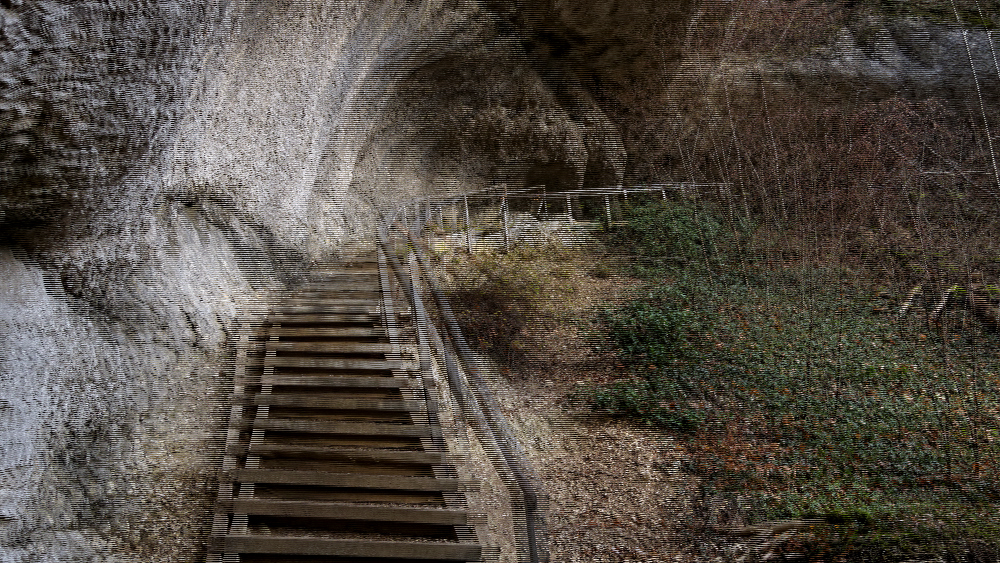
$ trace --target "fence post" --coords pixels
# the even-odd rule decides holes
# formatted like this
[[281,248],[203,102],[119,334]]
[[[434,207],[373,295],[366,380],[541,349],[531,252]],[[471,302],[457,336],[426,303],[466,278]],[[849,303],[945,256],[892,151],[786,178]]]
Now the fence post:
[[505,251],[509,253],[510,247],[507,211],[507,187],[505,183],[503,186],[504,191],[502,199],[501,210],[504,238],[504,243]]
[[471,229],[469,207],[467,195],[463,195],[464,208],[465,216],[465,224],[467,244],[467,249],[471,256],[472,252]]
[[572,203],[571,196],[567,195],[566,197],[567,215],[567,220],[572,223],[574,220],[572,208]]
[[605,193],[604,198],[604,204],[608,225],[610,226],[612,221],[610,201],[609,195]]

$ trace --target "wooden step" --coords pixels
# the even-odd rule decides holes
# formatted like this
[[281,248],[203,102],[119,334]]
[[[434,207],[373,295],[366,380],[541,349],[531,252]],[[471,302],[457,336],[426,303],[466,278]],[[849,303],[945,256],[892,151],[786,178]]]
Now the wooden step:
[[274,312],[281,315],[320,314],[341,314],[364,315],[381,315],[381,310],[377,303],[372,303],[367,301],[360,303],[354,303],[340,304],[325,302],[312,304],[300,305],[292,303],[279,305],[274,308]]
[[[291,338],[299,337],[316,338],[349,338],[380,337],[386,335],[383,329],[371,327],[310,327],[278,326],[276,327],[271,327],[268,334],[272,336]],[[364,319],[370,320],[369,316]]]
[[[275,315],[329,314],[382,315],[382,310],[377,302],[373,303],[367,299],[357,303],[339,303],[326,300],[317,300],[318,302],[302,304],[291,303],[279,305],[274,308]],[[410,309],[396,307],[395,312],[397,316],[406,317],[410,316]]]
[[381,316],[379,312],[372,312],[361,314],[339,314],[335,313],[307,314],[283,313],[273,313],[267,317],[271,323],[284,325],[295,324],[352,324],[371,323],[376,320]]
[[310,279],[323,279],[327,277],[336,276],[354,275],[361,276],[377,276],[379,272],[377,262],[371,262],[367,263],[360,263],[347,266],[334,267],[323,269],[317,269],[309,274]]
[[329,397],[315,394],[310,395],[296,394],[262,393],[254,396],[254,404],[259,405],[284,406],[321,409],[408,412],[434,410],[435,405],[432,401],[416,400],[368,399],[346,398],[333,394]]
[[[320,456],[325,458],[346,459],[360,461],[373,461],[412,464],[435,465],[444,465],[448,459],[446,455],[440,452],[411,451],[386,449],[368,449],[348,448],[333,446],[311,446],[279,443],[275,444],[262,443],[249,446],[249,453],[264,456],[270,455],[277,456]],[[242,455],[248,452],[243,447],[235,447],[232,453],[236,455]]]
[[331,375],[286,375],[280,373],[262,376],[260,382],[264,384],[309,387],[360,388],[419,388],[422,384],[414,378],[400,377],[362,377]]
[[293,294],[311,294],[320,293],[327,294],[357,291],[366,292],[381,292],[381,279],[377,271],[365,274],[349,273],[311,277],[307,283],[288,291]]
[[367,298],[343,295],[317,297],[303,296],[296,295],[287,298],[282,301],[282,306],[295,306],[304,307],[313,306],[317,307],[328,306],[346,307],[353,306],[366,306],[377,307],[379,304],[379,298]]
[[237,513],[264,516],[319,518],[345,520],[359,520],[383,522],[399,522],[444,525],[467,525],[470,520],[468,513],[463,510],[427,507],[392,507],[355,505],[347,503],[252,499],[251,499],[236,499],[231,502],[218,504],[220,508]]
[[479,544],[469,544],[429,542],[375,541],[366,540],[324,539],[308,537],[252,536],[230,535],[219,537],[213,537],[210,542],[210,550],[215,552],[273,554],[313,555],[399,559],[470,561],[481,560],[482,548]]
[[375,474],[335,473],[323,471],[304,471],[253,469],[240,469],[227,472],[224,476],[236,482],[245,483],[258,483],[353,488],[418,491],[458,491],[463,485],[458,479]]
[[356,281],[347,281],[318,285],[312,285],[296,289],[292,299],[317,299],[347,297],[353,299],[369,298],[377,300],[382,298],[382,289],[377,281],[373,276],[373,281],[369,282]]
[[414,361],[389,360],[371,360],[347,358],[308,357],[290,356],[269,356],[264,359],[265,366],[307,369],[349,370],[366,371],[413,370],[420,366]]
[[397,350],[391,343],[340,342],[308,342],[286,341],[269,341],[265,343],[266,351],[332,353],[342,354],[355,353],[391,353]]
[[244,427],[250,426],[254,429],[287,432],[363,436],[414,437],[431,437],[434,431],[433,427],[426,425],[400,424],[360,422],[325,421],[288,418],[265,418],[256,420],[250,419],[240,419],[237,423]]
[[304,291],[335,289],[342,286],[346,289],[350,289],[355,286],[362,289],[373,286],[381,290],[379,272],[350,272],[313,275],[309,277],[309,281],[303,286],[294,291],[306,290]]

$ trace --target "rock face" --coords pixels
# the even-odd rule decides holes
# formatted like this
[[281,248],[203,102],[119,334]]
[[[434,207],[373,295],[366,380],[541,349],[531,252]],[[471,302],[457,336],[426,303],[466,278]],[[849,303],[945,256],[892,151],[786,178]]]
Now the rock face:
[[[540,184],[563,188],[621,183],[626,157],[620,132],[593,95],[595,80],[626,80],[620,62],[637,57],[600,37],[634,15],[630,3],[579,3],[376,0],[331,2],[252,0],[7,0],[0,7],[0,334],[0,561],[192,561],[199,558],[216,464],[217,432],[225,415],[227,348],[237,318],[260,316],[272,292],[294,283],[309,261],[334,256],[344,241],[367,234],[377,208],[424,194]],[[598,28],[586,15],[586,6],[608,11]],[[586,57],[566,44],[589,45]]]
[[936,96],[941,98],[974,100],[982,93],[988,102],[997,100],[998,68],[994,45],[1000,38],[995,31],[983,29],[966,29],[911,17],[885,22],[873,22],[865,34],[843,29],[836,37],[834,42],[821,53],[790,65],[790,72],[801,80],[842,80],[859,90],[866,90],[868,96],[887,95],[903,91],[914,97]]

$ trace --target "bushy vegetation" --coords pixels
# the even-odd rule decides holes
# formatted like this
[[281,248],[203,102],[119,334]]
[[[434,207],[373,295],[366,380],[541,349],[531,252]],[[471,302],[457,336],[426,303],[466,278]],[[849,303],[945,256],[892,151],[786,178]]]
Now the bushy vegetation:
[[987,69],[980,69],[978,91],[964,57],[948,62],[931,51],[906,55],[921,64],[959,64],[968,79],[947,89],[923,84],[918,76],[896,76],[887,83],[861,77],[857,81],[835,74],[799,74],[798,68],[824,60],[839,34],[846,33],[862,52],[878,53],[880,41],[897,41],[904,52],[919,34],[902,23],[900,18],[914,16],[931,25],[955,22],[955,7],[970,30],[970,40],[985,40],[981,26],[998,19],[1000,4],[993,1],[956,0],[952,2],[876,0],[837,1],[815,0],[707,0],[685,39],[685,51],[693,63],[664,87],[664,81],[618,94],[615,101],[624,109],[619,119],[631,157],[627,178],[636,183],[675,181],[728,183],[732,188],[721,202],[728,223],[737,219],[762,226],[756,233],[787,254],[808,254],[841,263],[859,257],[858,245],[879,254],[876,274],[892,286],[921,283],[948,284],[946,267],[965,272],[978,269],[1000,277],[995,258],[999,222],[993,220],[999,195],[994,161],[1000,117]]
[[639,258],[636,273],[643,276],[644,268],[650,268],[649,275],[655,275],[667,266],[682,266],[694,263],[704,265],[715,261],[719,255],[716,246],[720,241],[721,224],[716,216],[692,201],[659,202],[635,206],[626,205],[622,211],[624,220],[608,232],[608,242],[613,246],[634,248],[637,252],[632,253],[634,258]]
[[[960,327],[961,313],[935,330],[920,319],[900,322],[886,310],[886,294],[859,272],[842,266],[799,263],[768,267],[768,261],[734,260],[731,253],[740,248],[730,231],[716,228],[713,260],[650,264],[658,256],[687,253],[688,258],[709,253],[702,228],[695,228],[692,203],[678,202],[631,210],[628,223],[609,234],[623,252],[643,257],[638,272],[650,282],[631,302],[600,314],[603,325],[631,375],[613,384],[592,388],[583,395],[599,411],[679,432],[693,457],[689,470],[701,477],[706,495],[738,498],[743,518],[753,521],[833,513],[873,524],[868,531],[841,548],[861,559],[904,558],[920,552],[961,551],[963,543],[975,539],[992,540],[1000,530],[1000,485],[997,481],[1000,455],[1000,342],[968,319]],[[722,221],[702,218],[698,225],[719,225]]]
[[[670,92],[642,91],[622,95],[626,141],[636,148],[631,173],[637,183],[676,180],[729,183],[729,191],[629,211],[607,239],[630,257],[631,272],[650,282],[630,303],[601,313],[602,327],[620,354],[629,376],[580,394],[598,411],[669,431],[686,444],[706,499],[727,499],[735,511],[706,513],[705,519],[723,525],[830,514],[872,524],[814,560],[902,560],[938,556],[977,561],[996,560],[1000,528],[996,430],[1000,425],[998,339],[963,310],[930,325],[926,313],[894,318],[911,287],[923,286],[931,309],[945,287],[966,284],[974,271],[983,272],[987,285],[999,278],[996,184],[990,142],[1000,122],[992,104],[977,105],[974,91],[944,99],[815,77],[798,84],[739,74],[755,60],[761,66],[818,54],[844,28],[866,50],[892,18],[916,16],[937,24],[956,21],[951,3],[862,0],[854,2],[741,0],[707,3],[704,17],[689,30],[688,49],[723,70],[673,80]],[[994,27],[996,3],[956,2],[960,20],[967,25]],[[650,99],[658,99],[674,113],[648,110]]]

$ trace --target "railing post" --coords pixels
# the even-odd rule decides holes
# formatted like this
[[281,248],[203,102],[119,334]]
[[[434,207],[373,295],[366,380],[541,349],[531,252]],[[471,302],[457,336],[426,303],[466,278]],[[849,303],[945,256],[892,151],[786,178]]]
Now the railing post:
[[604,197],[605,210],[608,224],[610,226],[612,219],[611,212],[610,199],[609,195],[605,194]]
[[503,227],[505,252],[509,252],[510,247],[507,211],[507,187],[505,183],[503,186],[504,190],[501,206],[501,211]]
[[570,223],[574,221],[571,196],[567,195],[566,198],[567,215],[567,219]]
[[467,195],[463,195],[463,199],[465,216],[465,222],[467,249],[471,256],[472,253],[471,228],[469,207]]

